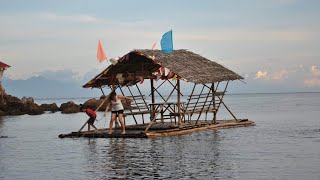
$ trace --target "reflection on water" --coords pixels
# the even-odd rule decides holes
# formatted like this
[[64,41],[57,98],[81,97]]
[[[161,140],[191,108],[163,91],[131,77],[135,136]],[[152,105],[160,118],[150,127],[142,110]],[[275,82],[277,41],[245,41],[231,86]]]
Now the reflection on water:
[[85,172],[98,179],[119,178],[134,178],[148,178],[153,177],[175,179],[186,178],[219,177],[225,168],[232,169],[232,165],[230,164],[221,157],[219,143],[221,140],[218,131],[208,131],[204,134],[150,139],[87,139],[87,143],[82,146],[83,151],[86,161]]
[[[66,115],[58,113],[35,116],[26,115],[14,117],[6,117],[0,118],[0,136],[6,136],[10,138],[0,138],[0,179],[110,179],[114,178],[127,179],[252,179],[320,179],[320,136],[319,119],[320,95],[313,93],[308,94],[268,95],[232,95],[225,100],[239,117],[245,117],[257,122],[257,126],[252,127],[204,131],[181,136],[157,138],[153,139],[88,139],[84,138],[66,139],[57,138],[58,134],[77,130],[86,120],[86,115],[82,113]],[[103,126],[103,122],[97,126]],[[223,111],[220,117],[224,116]]]

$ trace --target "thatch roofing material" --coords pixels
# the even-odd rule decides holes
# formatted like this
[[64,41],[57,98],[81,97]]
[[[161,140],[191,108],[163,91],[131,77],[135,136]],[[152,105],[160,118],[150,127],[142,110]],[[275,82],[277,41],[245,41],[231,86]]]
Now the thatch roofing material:
[[[129,60],[121,60],[115,65],[111,65],[89,82],[82,87],[99,87],[103,85],[111,85],[112,82],[108,81],[108,77],[115,76],[120,73],[148,72],[150,75],[162,66],[166,67],[168,69],[187,81],[195,83],[204,84],[208,83],[225,81],[230,80],[235,80],[244,79],[241,76],[226,68],[219,64],[209,60],[199,55],[189,51],[185,50],[176,50],[171,54],[165,54],[160,50],[135,50],[125,55],[123,59],[127,58]],[[151,78],[149,77],[145,76],[146,79]]]
[[171,54],[165,54],[160,50],[136,50],[147,56],[155,56],[158,63],[174,72],[185,79],[191,82],[204,84],[207,83],[217,82],[229,80],[234,80],[243,79],[242,77],[230,70],[215,62],[209,60],[199,55],[189,51],[185,50],[176,50]]

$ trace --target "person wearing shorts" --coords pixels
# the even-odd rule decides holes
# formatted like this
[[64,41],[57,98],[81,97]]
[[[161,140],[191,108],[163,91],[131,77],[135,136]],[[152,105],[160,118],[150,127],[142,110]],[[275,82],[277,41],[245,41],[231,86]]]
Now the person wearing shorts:
[[94,126],[94,122],[96,118],[96,114],[94,110],[93,112],[93,110],[88,108],[86,109],[82,107],[82,104],[80,109],[81,111],[86,113],[89,117],[88,122],[87,120],[88,126],[88,131],[90,131],[90,126],[92,126],[95,130],[99,130]]
[[125,128],[124,122],[123,120],[123,116],[124,108],[122,103],[121,100],[127,100],[132,101],[133,99],[129,97],[117,95],[115,92],[112,92],[109,97],[109,103],[107,107],[107,110],[111,104],[111,118],[109,126],[109,134],[112,134],[112,128],[115,121],[117,117],[120,122],[122,129],[122,133],[120,134],[124,134],[126,133]]

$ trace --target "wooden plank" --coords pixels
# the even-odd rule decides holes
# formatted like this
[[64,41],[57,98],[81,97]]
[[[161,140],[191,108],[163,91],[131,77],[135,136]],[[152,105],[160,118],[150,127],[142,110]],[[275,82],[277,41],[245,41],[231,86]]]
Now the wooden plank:
[[[177,99],[178,113],[179,114],[181,113],[181,109],[180,94],[181,94],[180,91],[180,81],[181,80],[177,79]],[[178,116],[178,125],[181,125],[182,123],[182,121],[181,116]]]
[[196,132],[213,129],[219,129],[228,128],[239,127],[254,126],[255,124],[255,123],[251,121],[248,121],[244,122],[234,122],[219,124],[213,124],[206,126],[202,126],[194,128],[188,129],[189,128],[183,129],[174,129],[165,131],[155,132],[147,132],[146,135],[148,138],[152,138],[168,136],[174,136],[187,134],[191,133]]
[[149,110],[147,111],[143,111],[131,112],[122,114],[125,116],[130,115],[135,115],[144,114],[148,114],[152,112]]

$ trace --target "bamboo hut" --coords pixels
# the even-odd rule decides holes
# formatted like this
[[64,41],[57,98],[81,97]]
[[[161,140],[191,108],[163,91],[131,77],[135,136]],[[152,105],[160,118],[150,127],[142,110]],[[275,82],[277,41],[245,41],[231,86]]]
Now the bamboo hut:
[[[131,96],[133,99],[131,106],[124,114],[125,117],[132,117],[134,123],[126,126],[127,134],[123,135],[116,133],[111,135],[107,134],[105,130],[80,133],[76,132],[69,134],[63,134],[58,137],[77,137],[81,136],[90,137],[149,137],[168,136],[184,134],[202,130],[255,125],[254,122],[243,119],[238,119],[223,101],[229,82],[243,79],[243,77],[215,62],[209,60],[197,54],[187,50],[176,50],[170,54],[165,54],[160,50],[146,50],[134,50],[120,58],[83,86],[85,88],[99,88],[103,93],[103,89],[108,88],[125,96]],[[221,106],[224,106],[234,119],[221,121],[217,119],[217,115]],[[150,81],[149,94],[142,94],[141,87],[146,81]],[[187,90],[181,88],[181,80],[193,85]],[[165,88],[165,93],[161,93],[161,88]]]

